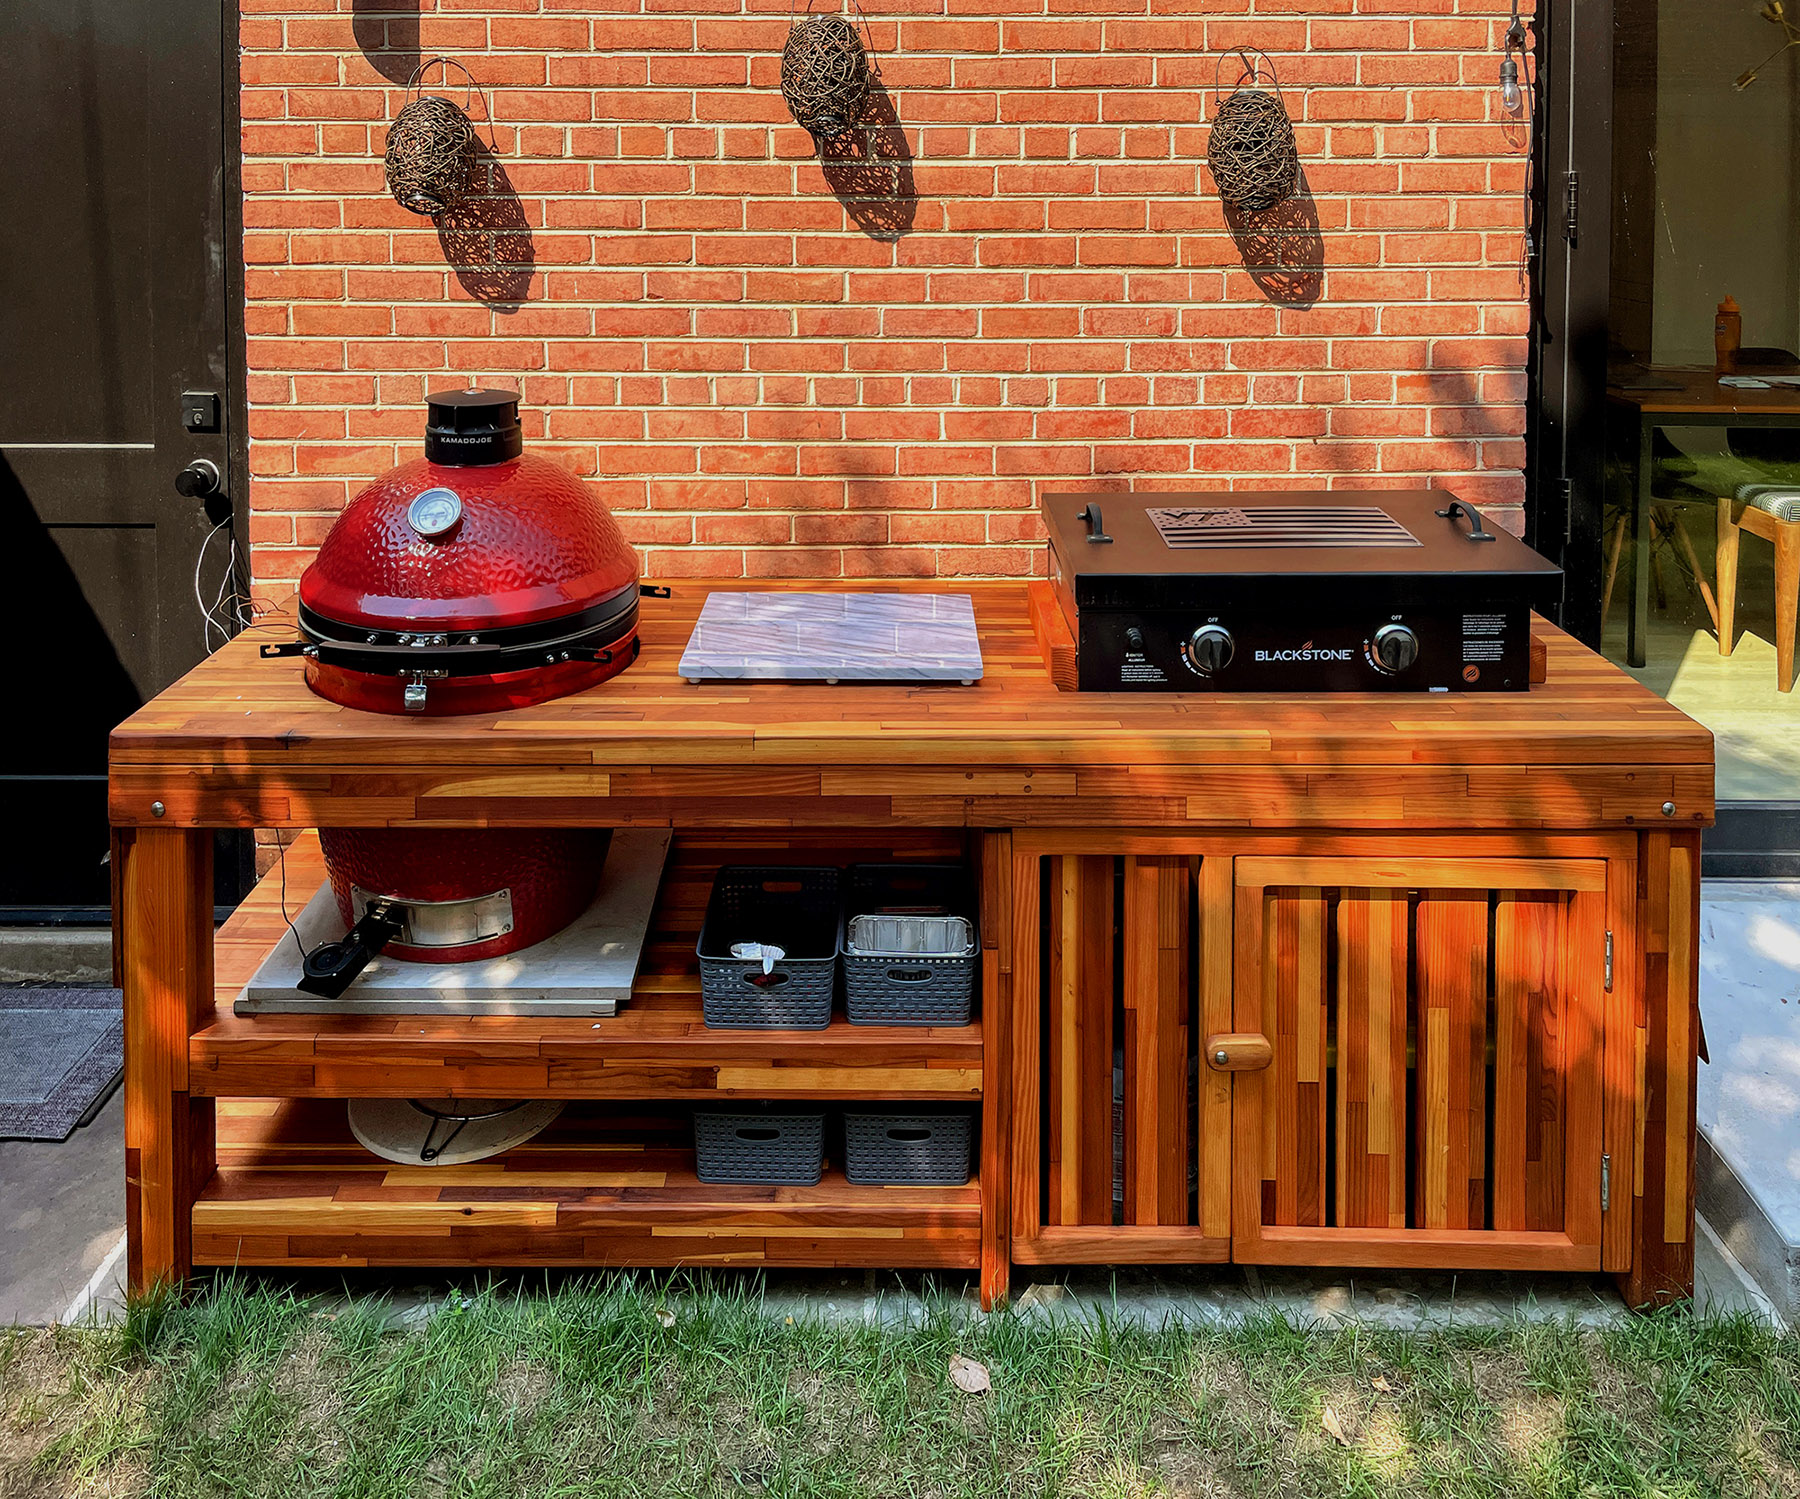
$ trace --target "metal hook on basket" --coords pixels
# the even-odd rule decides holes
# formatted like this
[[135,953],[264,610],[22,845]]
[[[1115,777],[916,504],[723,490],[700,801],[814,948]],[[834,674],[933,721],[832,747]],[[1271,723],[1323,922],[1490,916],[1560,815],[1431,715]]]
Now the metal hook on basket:
[[1260,68],[1264,65],[1268,66],[1271,77],[1270,91],[1279,95],[1280,89],[1278,76],[1272,60],[1261,49],[1238,47],[1220,53],[1215,62],[1215,112],[1219,97],[1223,94],[1222,77],[1222,64],[1227,58],[1234,57],[1240,59],[1242,67],[1233,88],[1234,93],[1245,88],[1246,72],[1248,76],[1248,87],[1254,91],[1262,91],[1260,80]]
[[409,77],[407,85],[407,103],[423,96],[426,86],[423,77],[432,65],[441,65],[445,70],[444,87],[453,87],[447,71],[452,68],[462,71],[465,81],[465,98],[462,108],[465,115],[469,115],[473,97],[481,97],[483,105],[483,121],[489,128],[488,149],[497,152],[494,139],[492,111],[485,90],[467,66],[458,60],[438,55],[421,60]]

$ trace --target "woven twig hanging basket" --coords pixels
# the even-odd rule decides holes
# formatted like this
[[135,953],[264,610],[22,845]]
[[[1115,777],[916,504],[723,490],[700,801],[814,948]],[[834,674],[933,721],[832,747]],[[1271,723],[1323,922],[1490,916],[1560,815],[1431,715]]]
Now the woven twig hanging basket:
[[878,74],[865,47],[866,21],[862,36],[846,17],[836,14],[814,14],[809,11],[793,22],[782,53],[781,90],[795,121],[821,142],[839,136],[859,124]]
[[[1257,211],[1270,208],[1293,196],[1300,177],[1295,133],[1281,100],[1273,66],[1263,53],[1241,49],[1226,55],[1238,58],[1242,71],[1230,94],[1225,94],[1215,78],[1216,109],[1210,138],[1208,163],[1222,200],[1239,209]],[[1265,68],[1269,75],[1268,87],[1262,85],[1260,75]]]
[[[437,216],[455,207],[467,192],[476,159],[477,134],[466,108],[477,85],[465,66],[439,56],[420,63],[408,81],[408,101],[389,127],[385,157],[387,187],[401,206],[420,216]],[[422,79],[429,67],[459,68],[467,80],[463,107],[442,95],[424,93]]]

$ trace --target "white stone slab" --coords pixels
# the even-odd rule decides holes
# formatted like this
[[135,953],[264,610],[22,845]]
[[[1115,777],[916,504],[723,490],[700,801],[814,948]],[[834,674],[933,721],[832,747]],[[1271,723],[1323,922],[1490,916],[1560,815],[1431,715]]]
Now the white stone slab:
[[982,678],[983,667],[971,596],[959,594],[715,592],[708,596],[680,663],[680,674],[690,681],[714,680],[865,681],[952,681],[968,685]]
[[[1697,1109],[1702,1141],[1698,1186],[1702,1210],[1712,1217],[1714,1230],[1786,1316],[1800,1315],[1800,883],[1711,880],[1703,882],[1701,910],[1700,1007],[1711,1063],[1698,1068]],[[1710,1177],[1721,1165],[1730,1176],[1722,1181]]]
[[301,944],[285,932],[234,1003],[235,1013],[460,1014],[559,1016],[611,1016],[630,995],[672,835],[657,829],[621,829],[614,833],[595,898],[586,912],[553,937],[508,955],[476,962],[429,964],[377,955],[337,1001],[311,995],[297,988],[302,972],[300,948],[342,938],[346,931],[327,882],[318,889],[294,922]]

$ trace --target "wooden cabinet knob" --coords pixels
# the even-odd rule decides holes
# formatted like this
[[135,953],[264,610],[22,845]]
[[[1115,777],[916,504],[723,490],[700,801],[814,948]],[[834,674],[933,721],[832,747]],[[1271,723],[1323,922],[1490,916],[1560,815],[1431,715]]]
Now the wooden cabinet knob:
[[1208,1064],[1215,1070],[1228,1071],[1248,1071],[1266,1069],[1271,1063],[1273,1054],[1272,1045],[1267,1037],[1259,1033],[1223,1033],[1208,1037],[1205,1044],[1205,1053]]

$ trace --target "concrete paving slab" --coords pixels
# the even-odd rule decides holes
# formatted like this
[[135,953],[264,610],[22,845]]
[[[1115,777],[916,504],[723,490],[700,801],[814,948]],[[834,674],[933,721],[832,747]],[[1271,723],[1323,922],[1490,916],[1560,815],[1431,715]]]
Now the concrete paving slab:
[[1697,1205],[1722,1242],[1790,1325],[1800,1320],[1800,882],[1706,881],[1702,891],[1700,1005],[1711,1061],[1699,1069],[1697,1100],[1701,1141],[1696,1177]]
[[119,1089],[91,1122],[60,1143],[0,1141],[0,1324],[42,1324],[61,1319],[119,1241],[124,1225],[123,1089]]

